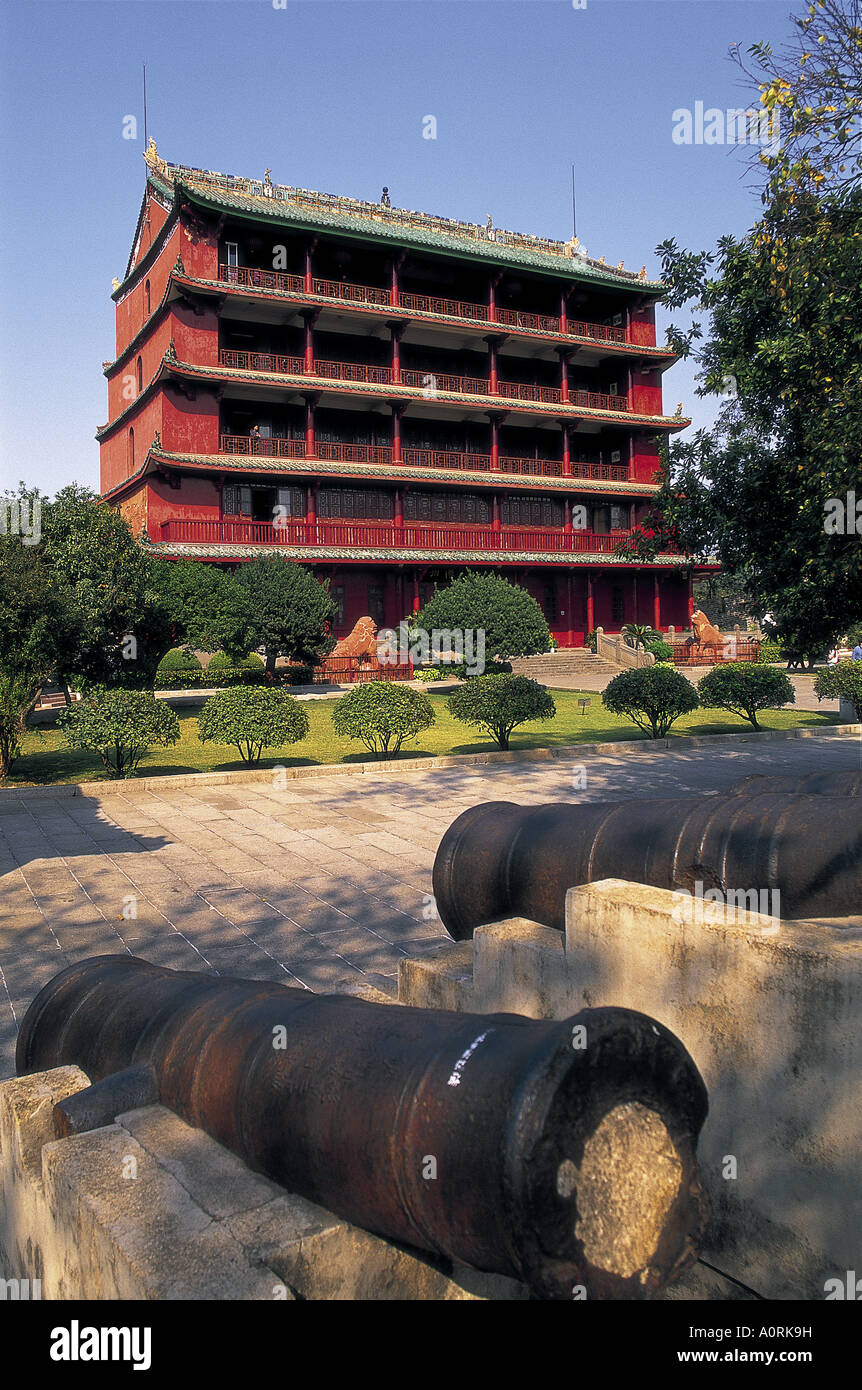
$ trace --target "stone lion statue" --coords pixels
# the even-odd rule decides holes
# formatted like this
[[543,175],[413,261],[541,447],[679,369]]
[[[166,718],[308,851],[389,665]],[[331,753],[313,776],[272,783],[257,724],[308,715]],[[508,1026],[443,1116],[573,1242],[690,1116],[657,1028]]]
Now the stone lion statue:
[[702,610],[697,609],[693,612],[691,620],[694,636],[688,640],[688,645],[703,648],[713,648],[722,647],[724,643],[723,635],[710,622]]
[[336,643],[335,649],[330,653],[330,657],[342,657],[371,658],[377,656],[377,625],[368,615],[359,619],[350,634]]

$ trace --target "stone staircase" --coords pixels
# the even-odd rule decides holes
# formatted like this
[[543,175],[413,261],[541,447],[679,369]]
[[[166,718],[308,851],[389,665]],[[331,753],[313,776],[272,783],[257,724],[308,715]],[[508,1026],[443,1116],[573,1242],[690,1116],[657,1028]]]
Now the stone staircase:
[[516,659],[511,662],[514,671],[528,676],[545,685],[556,685],[562,680],[566,686],[573,685],[583,678],[590,679],[590,688],[597,688],[591,683],[600,681],[607,682],[622,669],[593,653],[587,648],[569,648],[546,654]]

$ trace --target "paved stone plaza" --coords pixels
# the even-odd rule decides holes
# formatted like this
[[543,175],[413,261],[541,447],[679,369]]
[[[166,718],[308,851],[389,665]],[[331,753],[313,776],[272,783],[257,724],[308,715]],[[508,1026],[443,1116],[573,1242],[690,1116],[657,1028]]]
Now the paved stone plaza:
[[747,773],[858,770],[862,753],[858,737],[814,737],[788,741],[735,740],[705,747],[584,757],[588,790],[572,789],[577,758],[450,767],[425,771],[310,777],[277,790],[267,782],[197,785],[193,779],[156,790],[130,784],[93,799],[51,793],[19,799],[11,791],[0,793],[0,1077],[13,1075],[16,1026],[37,990],[65,965],[80,958],[126,949],[162,965],[260,978],[324,992],[367,981],[394,991],[400,957],[420,954],[445,935],[431,902],[431,869],[442,833],[463,809],[485,800],[506,799],[526,804],[558,800],[597,800],[722,790]]

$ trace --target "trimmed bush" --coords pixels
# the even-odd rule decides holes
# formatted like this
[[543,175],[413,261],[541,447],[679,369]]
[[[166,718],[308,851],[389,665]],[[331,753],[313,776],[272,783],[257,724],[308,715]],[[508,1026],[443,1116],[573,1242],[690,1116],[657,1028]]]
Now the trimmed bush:
[[422,682],[429,683],[440,681],[446,678],[444,671],[440,668],[436,667],[414,669],[414,678]]
[[648,643],[646,647],[646,651],[654,656],[657,662],[671,663],[673,655],[673,646],[662,639],[657,639]]
[[213,655],[205,672],[206,684],[212,686],[259,685],[264,684],[266,676],[265,664],[256,653],[251,653],[243,658],[236,659],[221,651]]
[[396,756],[405,741],[414,737],[434,724],[435,716],[428,696],[405,685],[392,682],[373,681],[357,686],[334,703],[332,714],[332,726],[336,734],[347,739],[359,739],[380,760],[388,760]]
[[201,743],[210,741],[236,746],[244,763],[249,765],[258,762],[264,747],[279,747],[295,743],[307,736],[309,729],[308,712],[284,690],[259,688],[239,688],[222,691],[206,700],[198,719],[198,736]]
[[154,689],[178,690],[198,688],[203,685],[203,666],[193,651],[187,647],[180,647],[169,650],[159,662],[154,679]]
[[548,652],[550,639],[548,625],[536,600],[522,588],[497,575],[470,572],[462,574],[446,587],[438,590],[413,619],[411,627],[428,631],[480,630],[484,632],[485,652],[488,658],[507,658]]
[[515,728],[527,722],[551,719],[556,716],[556,706],[547,688],[536,681],[523,675],[499,674],[487,674],[469,679],[450,696],[447,703],[450,713],[461,722],[483,729],[493,737],[501,749],[508,749],[511,734]]
[[152,693],[123,690],[98,691],[63,711],[57,721],[69,748],[98,752],[106,769],[113,778],[127,778],[133,776],[142,757],[152,747],[166,747],[179,742],[180,730],[177,715],[166,702],[157,700]]
[[762,640],[760,646],[758,659],[759,663],[775,663],[787,659],[780,643],[770,640]]
[[314,672],[315,668],[309,665],[301,664],[293,664],[287,667],[278,669],[276,673],[276,678],[289,685],[309,685],[313,683]]
[[737,662],[717,665],[700,679],[697,689],[701,704],[706,707],[725,709],[749,720],[755,730],[760,728],[757,718],[757,712],[764,709],[777,709],[788,703],[795,703],[795,690],[787,675],[770,665]]
[[676,719],[698,707],[699,701],[697,693],[689,681],[676,670],[664,665],[625,671],[613,678],[603,693],[602,702],[610,712],[628,717],[653,739],[664,737]]
[[814,682],[814,691],[820,701],[825,698],[846,699],[854,706],[856,717],[862,723],[862,661],[849,659],[842,661],[818,673]]

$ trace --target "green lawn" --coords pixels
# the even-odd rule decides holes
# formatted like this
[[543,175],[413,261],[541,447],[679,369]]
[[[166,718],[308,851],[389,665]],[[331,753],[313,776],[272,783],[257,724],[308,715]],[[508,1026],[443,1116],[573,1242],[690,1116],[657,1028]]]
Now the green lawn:
[[[645,737],[634,724],[603,709],[599,692],[582,696],[591,702],[585,715],[578,712],[579,691],[552,691],[558,711],[555,720],[524,725],[512,735],[511,749],[551,747],[582,742],[603,742]],[[100,780],[106,775],[98,756],[66,749],[59,731],[52,728],[27,734],[20,759],[16,762],[6,785],[28,785]],[[304,701],[311,726],[308,739],[262,758],[259,767],[324,764],[374,760],[360,742],[345,743],[334,735],[331,726],[331,701]],[[141,761],[138,776],[201,771],[238,770],[244,766],[234,748],[198,741],[196,716],[180,716],[181,742],[168,749],[154,749]],[[402,757],[481,752],[496,749],[496,743],[452,718],[445,707],[446,695],[431,694],[437,722],[404,749]],[[669,736],[752,731],[747,721],[720,710],[699,709],[677,720]],[[837,714],[784,710],[763,713],[759,719],[764,730],[808,726],[815,727],[838,723]]]

